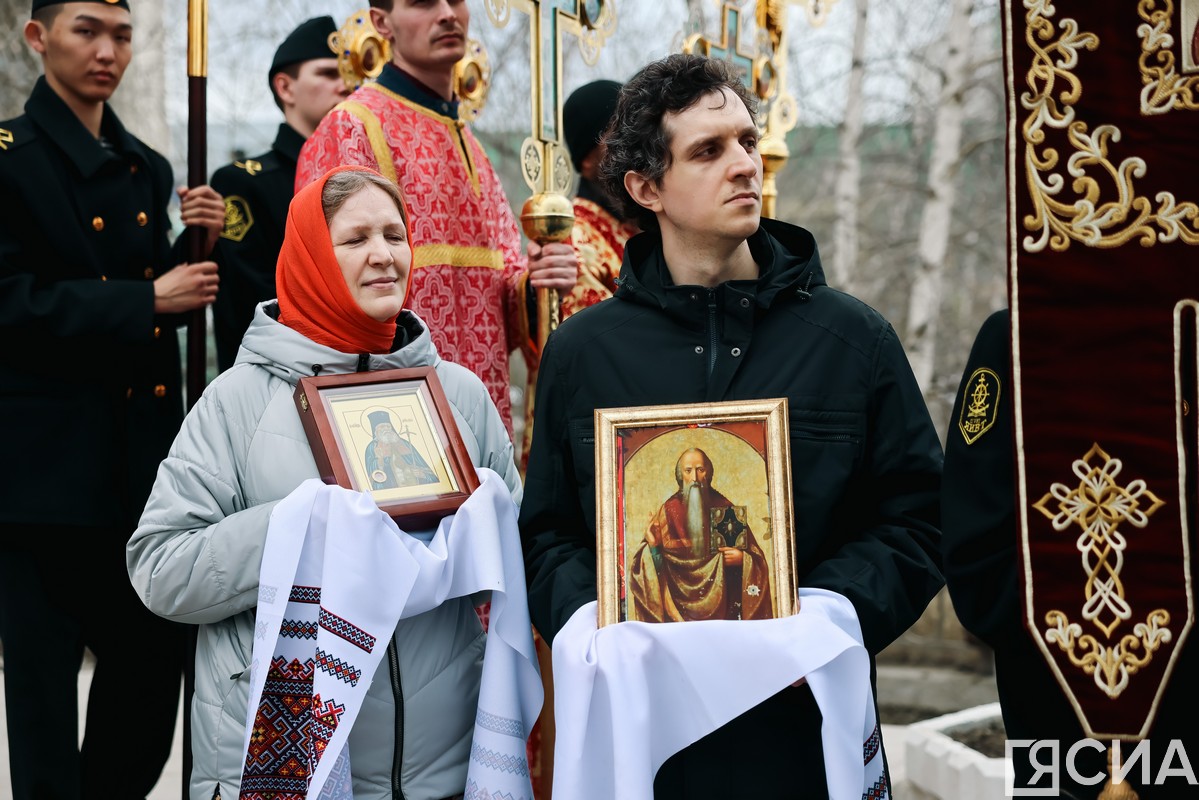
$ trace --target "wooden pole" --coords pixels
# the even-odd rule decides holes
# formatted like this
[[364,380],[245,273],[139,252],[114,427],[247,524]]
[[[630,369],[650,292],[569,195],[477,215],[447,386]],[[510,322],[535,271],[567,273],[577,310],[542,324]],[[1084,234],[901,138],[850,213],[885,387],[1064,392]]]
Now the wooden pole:
[[[207,148],[206,129],[207,23],[207,0],[188,0],[188,187],[193,188],[207,183],[206,152]],[[206,384],[207,359],[206,352],[206,307],[191,312],[187,328],[187,341],[186,399],[189,410],[197,401]],[[193,263],[206,260],[207,229],[193,225],[185,231],[189,260]]]

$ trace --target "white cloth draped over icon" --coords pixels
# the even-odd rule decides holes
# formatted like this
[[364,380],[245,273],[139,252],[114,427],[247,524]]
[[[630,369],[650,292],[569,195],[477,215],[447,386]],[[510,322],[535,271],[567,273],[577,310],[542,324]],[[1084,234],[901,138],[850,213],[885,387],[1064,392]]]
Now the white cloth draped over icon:
[[[543,696],[527,607],[524,572],[514,503],[502,479],[488,468],[478,468],[481,485],[452,516],[443,519],[428,545],[405,533],[367,495],[309,479],[277,505],[272,514],[262,563],[244,752],[263,751],[254,725],[268,680],[288,679],[305,668],[311,681],[309,715],[294,754],[309,774],[307,795],[318,800],[351,800],[349,733],[398,620],[426,612],[453,598],[491,591],[491,610],[467,784],[497,796],[531,797],[525,742],[541,708]],[[298,622],[316,633],[314,638],[289,632]],[[266,766],[247,757],[246,770]],[[289,630],[280,631],[286,617]]]
[[[800,613],[781,619],[750,621],[703,621],[679,623],[623,622],[597,630],[597,605],[593,602],[577,610],[553,642],[556,738],[553,795],[574,800],[652,800],[654,774],[669,757],[805,676],[823,716],[822,739],[829,796],[834,800],[882,800],[890,796],[884,774],[880,735],[869,675],[869,661],[854,608],[844,596],[824,590],[800,589]],[[686,680],[679,680],[680,664],[685,668]]]

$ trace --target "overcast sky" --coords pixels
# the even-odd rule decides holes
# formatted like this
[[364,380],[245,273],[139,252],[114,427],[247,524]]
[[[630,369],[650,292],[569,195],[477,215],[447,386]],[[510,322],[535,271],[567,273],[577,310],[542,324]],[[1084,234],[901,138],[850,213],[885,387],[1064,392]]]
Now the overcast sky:
[[[266,74],[275,46],[302,20],[325,13],[332,15],[339,24],[366,4],[342,1],[280,0],[250,3],[233,0],[209,0],[209,119],[214,128],[229,126],[229,135],[251,153],[268,146],[280,117],[270,97]],[[935,0],[911,0],[905,3],[873,2],[868,32],[867,115],[869,121],[892,121],[906,115],[911,99],[912,53],[921,53],[944,27],[946,3]],[[790,86],[799,101],[802,124],[835,124],[840,117],[848,68],[853,1],[836,2],[824,27],[812,29],[802,8],[790,6]],[[573,42],[567,44],[564,72],[565,91],[599,77],[625,80],[648,61],[678,50],[688,23],[685,0],[616,0],[617,29],[594,67],[585,66]],[[493,60],[493,90],[478,127],[485,131],[510,130],[528,124],[528,93],[527,20],[515,11],[505,29],[497,30],[491,23],[481,0],[467,0],[472,12],[471,35],[484,43]],[[170,50],[166,86],[185,86],[186,3],[170,3],[164,10]],[[186,93],[169,91],[168,114],[173,126],[186,118]],[[718,0],[709,0],[707,34],[718,36]],[[752,47],[753,34],[747,30],[742,37],[743,47]]]

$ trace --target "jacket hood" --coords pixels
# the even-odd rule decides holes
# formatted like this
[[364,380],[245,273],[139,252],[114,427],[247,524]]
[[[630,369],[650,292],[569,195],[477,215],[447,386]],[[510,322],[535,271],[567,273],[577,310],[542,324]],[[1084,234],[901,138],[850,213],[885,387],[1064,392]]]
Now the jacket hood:
[[241,345],[234,365],[254,363],[294,386],[300,378],[321,374],[342,374],[368,370],[395,369],[437,365],[441,361],[425,323],[413,312],[404,309],[396,321],[396,337],[389,353],[364,355],[341,352],[317,343],[278,321],[279,308],[275,299],[259,304]]
[[[812,288],[826,284],[815,240],[810,232],[800,227],[762,217],[758,230],[748,240],[752,255],[761,270],[757,280],[736,282],[742,284],[753,284],[757,305],[768,308],[781,293],[809,293]],[[668,271],[662,248],[661,234],[657,231],[648,231],[637,235],[627,242],[616,296],[639,303],[670,310],[670,289],[677,288]]]

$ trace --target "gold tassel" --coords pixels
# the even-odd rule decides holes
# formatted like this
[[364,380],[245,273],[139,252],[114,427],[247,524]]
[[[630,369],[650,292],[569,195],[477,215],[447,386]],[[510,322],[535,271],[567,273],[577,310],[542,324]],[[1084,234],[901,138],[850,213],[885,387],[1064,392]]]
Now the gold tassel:
[[1139,800],[1138,794],[1125,780],[1117,784],[1113,782],[1114,771],[1113,764],[1113,748],[1109,745],[1107,756],[1108,779],[1097,800]]

